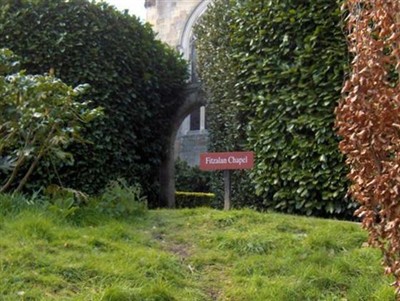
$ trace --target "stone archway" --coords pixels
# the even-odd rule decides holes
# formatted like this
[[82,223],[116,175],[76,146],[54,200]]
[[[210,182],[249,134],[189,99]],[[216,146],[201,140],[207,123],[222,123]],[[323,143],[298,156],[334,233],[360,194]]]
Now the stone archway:
[[[180,129],[184,123],[187,127],[188,117],[192,112],[201,108],[204,116],[204,107],[206,104],[206,99],[205,94],[201,86],[196,77],[191,76],[190,80],[184,92],[184,96],[185,100],[181,107],[176,112],[172,122],[168,138],[168,144],[164,160],[161,164],[160,169],[160,200],[162,205],[166,205],[170,208],[175,208],[175,144],[176,138]],[[191,71],[194,72],[193,61],[193,27],[197,22],[203,13],[206,11],[207,7],[212,0],[202,0],[193,10],[190,14],[186,22],[180,37],[177,47],[182,54],[183,58],[187,60],[191,66]]]
[[[198,81],[198,78],[196,70],[196,63],[195,41],[193,33],[193,28],[198,21],[206,10],[208,6],[213,0],[203,0],[197,5],[189,15],[186,21],[181,34],[180,35],[178,44],[177,48],[181,53],[183,57],[189,64],[190,81],[194,82]],[[191,117],[185,118],[182,123],[180,131],[180,135],[185,136],[189,131],[196,130],[205,131],[205,109],[203,106],[202,108],[198,108],[200,111],[199,116],[199,124],[197,129],[193,129],[191,125]]]
[[170,208],[175,208],[175,155],[175,142],[178,130],[184,119],[194,110],[202,106],[206,105],[206,99],[205,94],[201,87],[200,83],[190,83],[186,88],[184,92],[184,102],[178,110],[173,118],[168,138],[168,143],[165,158],[161,163],[160,170],[160,198],[161,204],[165,204]]

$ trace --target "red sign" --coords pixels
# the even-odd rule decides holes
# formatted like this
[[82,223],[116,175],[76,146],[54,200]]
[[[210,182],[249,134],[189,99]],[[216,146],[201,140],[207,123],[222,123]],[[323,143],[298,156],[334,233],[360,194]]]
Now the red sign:
[[254,165],[254,152],[221,152],[219,153],[204,153],[200,154],[200,169],[205,171],[216,170],[226,170],[247,169],[251,169]]

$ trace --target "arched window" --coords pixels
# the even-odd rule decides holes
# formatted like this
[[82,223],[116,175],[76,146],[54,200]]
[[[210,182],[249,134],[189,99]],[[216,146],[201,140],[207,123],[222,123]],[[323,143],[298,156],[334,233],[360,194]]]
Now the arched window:
[[197,59],[196,44],[196,40],[194,36],[191,37],[190,46],[190,55],[189,60],[190,76],[190,80],[195,83],[199,81],[198,75],[197,72]]

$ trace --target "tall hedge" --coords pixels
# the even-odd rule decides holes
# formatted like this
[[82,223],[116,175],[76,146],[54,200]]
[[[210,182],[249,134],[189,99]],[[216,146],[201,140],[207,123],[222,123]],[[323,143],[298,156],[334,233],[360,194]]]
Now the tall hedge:
[[[64,167],[60,174],[60,179],[63,185],[80,189],[87,192],[95,193],[102,189],[109,181],[118,178],[125,178],[129,183],[140,182],[147,192],[156,191],[158,172],[158,167],[166,149],[166,135],[172,114],[183,100],[181,94],[186,78],[186,66],[184,61],[172,50],[157,40],[149,25],[144,25],[135,17],[118,11],[105,3],[95,4],[85,0],[19,0],[0,0],[0,47],[8,47],[22,57],[22,67],[30,73],[41,73],[54,70],[55,75],[68,84],[88,83],[91,87],[90,93],[84,96],[105,109],[105,118],[95,123],[86,135],[89,142],[83,148],[80,144],[71,149],[77,161],[73,167]],[[42,174],[36,174],[39,184],[57,181],[56,176],[43,165]]]
[[[195,28],[196,42],[196,48],[198,53],[199,69],[202,81],[210,99],[207,110],[207,122],[209,130],[209,151],[216,152],[253,150],[248,148],[245,131],[242,125],[246,123],[246,112],[240,109],[241,103],[235,93],[235,86],[237,82],[237,75],[241,67],[231,58],[231,28],[233,19],[229,1],[216,1],[206,12]],[[262,207],[262,203],[256,195],[254,187],[251,183],[248,171],[234,171],[231,178],[232,186],[232,203],[234,207]],[[220,206],[223,207],[224,186],[223,185],[223,172],[212,172],[210,186],[217,196]]]
[[[332,215],[350,215],[353,204],[345,199],[347,188],[346,169],[342,155],[338,151],[338,139],[333,130],[334,119],[333,112],[340,95],[341,86],[348,66],[346,43],[341,26],[340,1],[322,0],[303,1],[299,0],[244,1],[234,0],[217,0],[209,7],[198,28],[210,28],[209,32],[199,29],[197,33],[198,37],[201,76],[210,90],[214,105],[221,104],[220,95],[226,95],[225,107],[235,107],[237,119],[232,123],[223,121],[229,119],[230,110],[220,110],[210,123],[211,140],[222,134],[220,120],[224,122],[223,126],[244,135],[245,145],[256,152],[256,164],[250,175],[256,191],[267,207],[286,212],[325,216]],[[236,139],[234,135],[226,138],[223,143],[229,147]],[[215,50],[224,57],[223,66],[214,57]],[[221,6],[224,11],[225,25],[221,24],[217,16],[221,13]]]

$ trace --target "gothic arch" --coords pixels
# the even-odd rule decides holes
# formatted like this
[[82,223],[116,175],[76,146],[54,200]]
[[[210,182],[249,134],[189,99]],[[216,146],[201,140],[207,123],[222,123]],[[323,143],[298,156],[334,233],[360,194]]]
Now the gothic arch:
[[[203,0],[195,7],[189,16],[186,22],[183,30],[179,40],[179,44],[178,48],[182,54],[184,59],[186,59],[189,63],[191,78],[191,82],[196,82],[197,78],[195,68],[195,64],[193,55],[195,54],[194,47],[193,27],[197,22],[201,16],[206,10],[208,5],[210,4],[212,0]],[[205,121],[205,107],[197,108],[197,116],[198,122],[196,130],[204,131],[206,126]],[[192,123],[190,113],[183,121],[180,130],[181,135],[184,135],[193,129]]]
[[[166,157],[161,164],[160,173],[160,198],[162,204],[166,204],[170,208],[175,208],[175,202],[175,142],[180,126],[188,123],[189,122],[187,117],[195,110],[201,108],[204,117],[204,107],[206,103],[206,99],[200,83],[192,80],[188,85],[185,91],[185,101],[179,109],[178,109],[173,121],[169,138],[169,143],[168,148],[166,151]],[[201,16],[205,11],[208,5],[213,0],[204,0],[192,11],[186,23],[180,39],[180,46],[177,47],[182,53],[184,58],[190,62],[192,58],[193,50],[193,27]]]
[[201,16],[205,11],[206,10],[208,5],[213,0],[205,0],[201,2],[200,2],[190,15],[185,25],[180,38],[180,42],[179,47],[182,53],[184,58],[188,60],[190,59],[191,47],[191,41],[193,34],[193,27]]
[[175,208],[175,160],[174,156],[175,150],[175,141],[180,124],[189,113],[195,109],[206,104],[206,99],[199,83],[190,83],[186,88],[184,92],[185,101],[178,109],[174,116],[170,130],[169,141],[166,151],[166,158],[161,162],[160,171],[160,196],[161,204],[166,205],[170,208]]

